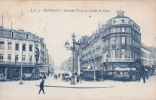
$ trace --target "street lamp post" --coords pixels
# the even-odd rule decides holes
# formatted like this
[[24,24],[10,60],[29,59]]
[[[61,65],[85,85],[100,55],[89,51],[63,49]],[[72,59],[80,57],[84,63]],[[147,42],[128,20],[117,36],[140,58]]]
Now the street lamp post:
[[23,51],[22,49],[22,54],[20,55],[22,55],[21,59],[22,57],[21,62],[21,68],[20,72],[21,70],[20,74],[21,72],[20,76],[20,80],[19,84],[22,85],[23,84],[22,77],[23,75],[22,74],[23,66],[22,68],[23,60]]
[[74,62],[75,56],[74,56],[76,49],[77,51],[80,44],[79,42],[76,42],[75,37],[76,37],[74,33],[73,34],[72,36],[73,46],[70,46],[69,42],[67,41],[66,40],[65,47],[68,49],[66,50],[71,50],[73,54],[73,65],[72,72],[71,81],[71,85],[75,85],[76,84],[75,79],[74,69],[75,63],[74,64],[75,60]]
[[95,57],[96,59],[95,55],[95,51],[94,54],[94,74],[93,81],[96,81],[96,72],[95,67],[96,63],[95,65],[96,62]]

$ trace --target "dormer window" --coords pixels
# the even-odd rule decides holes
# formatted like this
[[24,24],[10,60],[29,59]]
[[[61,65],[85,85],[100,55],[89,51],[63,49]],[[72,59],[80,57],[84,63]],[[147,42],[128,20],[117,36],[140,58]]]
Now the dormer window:
[[116,23],[116,20],[113,20],[113,23]]
[[26,34],[26,39],[28,39],[28,34]]
[[123,19],[120,21],[123,23],[126,21]]
[[12,32],[11,31],[11,36],[14,37],[14,33]]

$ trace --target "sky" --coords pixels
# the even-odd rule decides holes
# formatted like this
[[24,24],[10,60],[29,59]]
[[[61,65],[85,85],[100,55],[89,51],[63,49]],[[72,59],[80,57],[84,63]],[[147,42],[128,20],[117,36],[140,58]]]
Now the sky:
[[[137,23],[140,27],[142,36],[141,35],[142,41],[146,46],[156,46],[156,39],[153,38],[156,37],[156,2],[154,1],[127,1],[128,2],[120,1],[13,1],[0,1],[0,16],[4,15],[3,16],[3,26],[6,28],[11,28],[11,21],[12,23],[12,28],[16,30],[23,29],[27,32],[32,32],[32,33],[44,38],[47,48],[54,62],[55,66],[60,66],[61,63],[70,57],[72,53],[64,47],[65,43],[67,39],[71,44],[71,36],[74,32],[76,35],[76,39],[79,40],[82,36],[86,35],[90,36],[98,28],[98,24],[104,24],[111,18],[116,16],[116,11],[120,9],[120,8],[125,11],[125,16],[127,16]],[[2,25],[2,20],[0,20],[0,25]],[[51,9],[48,11],[46,10]]]

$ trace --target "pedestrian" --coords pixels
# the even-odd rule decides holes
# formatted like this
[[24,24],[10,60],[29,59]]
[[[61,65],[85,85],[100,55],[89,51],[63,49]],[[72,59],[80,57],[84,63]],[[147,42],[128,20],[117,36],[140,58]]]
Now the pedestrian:
[[148,74],[146,74],[146,77],[148,81]]
[[147,82],[145,80],[145,75],[143,75],[143,83]]
[[77,76],[77,83],[79,83],[79,76]]
[[45,94],[44,89],[44,81],[43,78],[40,84],[40,86],[39,95],[42,90],[44,95]]
[[60,72],[58,76],[60,79]]
[[123,76],[123,80],[125,83],[126,78],[124,74]]
[[141,78],[139,73],[138,78],[139,83],[140,82],[140,78]]

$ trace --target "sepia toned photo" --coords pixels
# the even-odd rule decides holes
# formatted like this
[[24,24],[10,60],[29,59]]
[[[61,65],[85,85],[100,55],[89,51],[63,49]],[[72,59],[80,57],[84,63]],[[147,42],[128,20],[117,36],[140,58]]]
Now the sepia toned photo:
[[154,0],[148,1],[128,1],[130,0],[122,1],[100,1],[48,1],[37,0],[31,1],[20,1],[16,0],[6,1],[1,0],[0,3],[0,100],[156,100],[156,22],[156,3]]

